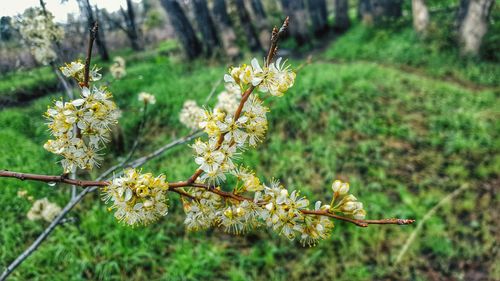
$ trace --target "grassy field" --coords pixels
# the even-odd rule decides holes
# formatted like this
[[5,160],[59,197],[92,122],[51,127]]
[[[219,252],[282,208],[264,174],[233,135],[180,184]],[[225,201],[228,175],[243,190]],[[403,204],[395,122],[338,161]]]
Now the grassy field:
[[[420,219],[444,197],[461,187],[467,188],[427,220],[399,264],[393,262],[415,226],[371,226],[365,229],[338,221],[332,237],[313,248],[306,248],[263,230],[237,237],[226,235],[219,229],[187,234],[182,225],[184,216],[177,196],[172,196],[169,215],[152,226],[132,229],[118,224],[96,194],[89,196],[69,214],[75,221],[59,226],[53,234],[12,276],[12,280],[337,280],[488,280],[500,280],[498,263],[500,160],[499,150],[500,112],[498,81],[500,69],[497,63],[463,62],[451,53],[435,54],[426,62],[418,63],[423,45],[405,43],[411,34],[364,35],[361,27],[356,27],[315,57],[315,62],[299,71],[294,87],[282,98],[266,99],[272,110],[268,115],[270,121],[268,138],[257,150],[246,153],[242,161],[256,169],[262,179],[278,178],[287,186],[299,189],[315,201],[328,198],[332,180],[339,178],[350,181],[353,192],[365,205],[369,218],[396,217]],[[167,57],[150,56],[128,63],[127,78],[110,84],[110,89],[123,113],[119,124],[125,135],[135,135],[139,122],[137,92],[144,91],[155,94],[158,101],[151,109],[149,120],[137,156],[189,132],[177,121],[184,99],[193,99],[202,104],[215,82],[224,75],[225,67],[200,61],[188,65]],[[20,106],[0,110],[0,167],[16,171],[57,174],[61,172],[55,157],[43,149],[42,145],[48,137],[42,114],[52,99],[61,95],[56,93]],[[70,189],[62,186],[52,187],[40,183],[1,179],[0,264],[1,270],[30,244],[47,224],[30,221],[25,217],[31,203],[15,194],[20,189],[25,189],[36,198],[46,197],[64,206]],[[187,178],[196,167],[188,147],[183,145],[144,166],[144,170],[165,173],[171,181]],[[112,147],[104,168],[117,160],[120,150]],[[131,147],[132,138],[127,138],[124,146]],[[385,50],[381,53],[368,52],[373,48]],[[108,73],[103,80],[112,81]],[[303,61],[291,61],[296,66]]]

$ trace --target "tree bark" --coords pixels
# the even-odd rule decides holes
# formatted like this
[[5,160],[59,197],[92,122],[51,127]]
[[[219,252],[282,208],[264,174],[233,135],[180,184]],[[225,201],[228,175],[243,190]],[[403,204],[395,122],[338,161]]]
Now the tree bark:
[[461,52],[465,55],[478,55],[483,38],[487,31],[489,17],[494,1],[492,0],[466,0],[466,10],[464,14],[463,19],[460,23],[459,32],[459,38],[461,45]]
[[202,46],[200,42],[197,38],[193,29],[187,18],[178,2],[175,0],[161,0],[161,2],[168,15],[170,21],[182,45],[188,59],[193,59],[200,56],[202,52]]
[[201,32],[203,39],[202,41],[204,46],[206,56],[212,56],[215,49],[216,49],[220,46],[220,42],[217,36],[217,33],[213,22],[208,9],[207,4],[205,0],[192,0],[193,8],[198,27]]
[[220,36],[226,55],[231,59],[236,59],[240,55],[240,51],[236,43],[236,35],[232,26],[231,20],[227,12],[227,8],[225,0],[215,0],[212,9],[212,13],[214,16],[214,20],[219,31]]
[[418,34],[422,35],[426,35],[428,26],[429,24],[429,14],[428,9],[426,5],[425,0],[412,0],[412,5],[413,25],[415,30]]
[[281,2],[285,15],[290,17],[289,33],[295,40],[299,46],[306,44],[309,40],[309,37],[307,25],[308,18],[307,17],[307,13],[305,9],[306,8],[303,0],[281,0]]
[[246,35],[248,45],[251,51],[254,52],[263,51],[261,46],[255,30],[253,26],[248,12],[245,7],[243,0],[235,0],[236,9],[239,17],[241,25]]
[[309,14],[311,18],[312,25],[312,29],[315,35],[319,37],[323,36],[328,29],[327,14],[327,6],[325,0],[308,0],[307,2],[308,6]]
[[344,31],[348,29],[350,25],[350,21],[348,13],[349,6],[348,5],[348,0],[335,0],[334,5],[334,27],[335,29],[340,31]]

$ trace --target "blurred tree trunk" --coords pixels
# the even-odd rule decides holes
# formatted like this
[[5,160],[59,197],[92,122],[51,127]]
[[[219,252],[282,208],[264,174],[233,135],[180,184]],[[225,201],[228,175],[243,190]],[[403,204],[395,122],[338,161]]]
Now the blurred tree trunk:
[[205,0],[192,0],[193,8],[198,27],[201,32],[203,39],[202,41],[204,46],[206,56],[212,56],[215,49],[217,49],[220,45],[220,44],[214,24],[212,20]]
[[348,29],[350,25],[350,21],[348,13],[349,8],[348,1],[349,0],[335,0],[334,3],[334,27],[335,29],[340,31],[344,31]]
[[358,18],[362,20],[366,24],[370,24],[377,23],[387,18],[393,19],[398,18],[402,16],[402,0],[359,0],[358,7]]
[[[101,59],[105,61],[109,61],[110,57],[107,48],[105,38],[105,32],[104,28],[99,28],[95,40],[97,47],[97,49],[100,55]],[[90,4],[89,0],[77,0],[79,5],[83,15],[84,14],[85,14],[87,18],[87,23],[89,28],[91,28],[96,20],[92,7]]]
[[271,32],[270,24],[269,24],[266,13],[262,4],[261,0],[251,0],[250,5],[251,3],[251,9],[253,12],[255,25],[258,31],[258,36],[261,46],[268,46],[270,42]]
[[[101,21],[99,9],[95,5],[96,22],[100,23],[98,31],[96,35],[96,37],[95,41],[101,58],[105,61],[109,61],[110,59],[109,53],[107,48],[106,39],[106,35],[105,26]],[[90,27],[94,24],[89,24]],[[89,13],[92,13],[91,9]]]
[[304,0],[281,0],[281,2],[285,15],[290,17],[289,34],[294,37],[298,45],[303,45],[309,41],[309,37],[307,25],[308,18],[307,17],[307,13],[305,8]]
[[121,12],[124,18],[126,26],[126,32],[125,32],[131,44],[132,49],[138,51],[143,50],[143,46],[140,41],[139,31],[138,30],[136,25],[136,21],[134,9],[133,4],[131,0],[126,0],[127,4],[127,12],[126,12],[122,9],[121,8]]
[[416,32],[422,35],[424,35],[427,33],[427,29],[429,24],[429,12],[425,2],[425,0],[412,0],[412,5],[413,25]]
[[193,29],[182,9],[178,2],[175,0],[161,0],[161,2],[168,15],[170,21],[175,31],[177,36],[181,43],[188,59],[193,59],[201,55],[202,51],[202,46],[197,38]]
[[216,25],[217,25],[223,46],[226,54],[229,58],[234,59],[240,55],[240,51],[236,43],[236,36],[232,24],[231,20],[227,12],[227,8],[225,0],[214,0],[212,11]]
[[459,17],[462,16],[459,23],[459,38],[461,45],[461,50],[462,54],[471,55],[478,55],[483,37],[487,33],[489,16],[494,2],[493,0],[462,0],[459,8],[464,10],[461,15],[459,10]]
[[248,45],[251,51],[254,52],[263,51],[261,46],[255,30],[253,26],[248,12],[245,7],[243,0],[235,0],[236,10],[240,19],[241,24],[243,29],[246,34],[247,40]]
[[252,9],[256,16],[260,19],[266,19],[267,17],[263,6],[261,1],[259,0],[251,0],[251,3]]
[[325,0],[308,0],[308,6],[309,14],[311,18],[312,26],[313,31],[315,35],[320,37],[324,35],[328,28],[327,15],[327,6]]

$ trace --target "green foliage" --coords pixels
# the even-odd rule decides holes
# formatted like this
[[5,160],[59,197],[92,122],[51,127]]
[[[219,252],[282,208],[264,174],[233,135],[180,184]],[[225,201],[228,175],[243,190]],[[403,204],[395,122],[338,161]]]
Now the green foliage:
[[[244,236],[228,236],[218,229],[197,233],[186,233],[182,225],[183,213],[178,197],[172,195],[169,215],[150,227],[129,228],[118,224],[97,195],[90,195],[68,215],[75,220],[58,227],[50,237],[12,276],[12,280],[84,280],[332,280],[356,280],[452,278],[458,279],[480,271],[498,280],[494,254],[498,198],[494,190],[498,184],[499,156],[498,93],[481,85],[493,85],[498,79],[498,65],[462,62],[452,53],[414,47],[418,42],[407,29],[395,34],[355,27],[327,50],[326,55],[299,72],[295,86],[281,99],[266,99],[271,108],[268,140],[255,151],[249,151],[241,161],[254,167],[262,180],[277,177],[286,185],[300,189],[313,199],[328,201],[329,187],[334,178],[350,180],[352,189],[365,204],[369,218],[408,217],[419,219],[446,195],[465,184],[470,186],[469,190],[441,209],[426,223],[399,266],[393,267],[392,262],[415,226],[373,226],[363,229],[337,221],[333,237],[314,248],[306,248],[263,231],[256,231]],[[129,57],[127,61],[127,77],[114,81],[104,68],[104,81],[112,81],[110,89],[123,113],[119,126],[126,137],[125,147],[130,148],[139,123],[138,92],[145,91],[156,95],[157,103],[150,107],[149,119],[137,155],[141,155],[188,132],[178,121],[178,114],[185,99],[193,99],[202,105],[214,82],[221,78],[226,68],[220,65],[208,67],[203,60],[185,64],[160,56]],[[62,171],[57,158],[44,150],[42,145],[48,137],[42,114],[55,95],[39,99],[25,106],[0,110],[0,167],[18,171],[57,174]],[[69,199],[68,187],[50,188],[44,183],[1,179],[0,268],[6,267],[42,230],[46,224],[25,219],[31,203],[16,196],[17,190],[25,189],[36,198],[46,197],[62,205]],[[179,180],[188,177],[196,167],[188,147],[182,146],[143,166],[144,171],[164,172],[169,180]],[[118,160],[119,152],[110,149],[113,154],[107,155],[102,170]],[[446,77],[449,70],[458,79],[467,79],[467,83],[430,77]],[[392,64],[406,63],[420,67],[420,71],[408,70]],[[342,63],[331,62],[331,58],[342,59]]]

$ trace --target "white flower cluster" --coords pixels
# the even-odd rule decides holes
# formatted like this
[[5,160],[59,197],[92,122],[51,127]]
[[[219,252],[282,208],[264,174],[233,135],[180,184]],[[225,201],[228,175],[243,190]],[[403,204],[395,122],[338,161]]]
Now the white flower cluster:
[[225,86],[225,91],[223,91],[218,95],[217,100],[217,104],[215,105],[215,109],[219,109],[227,113],[231,113],[235,112],[240,102],[241,98],[241,90],[239,86],[235,84],[231,83],[226,83]]
[[[246,94],[253,89],[276,96],[281,96],[294,84],[295,74],[279,60],[268,67],[262,68],[254,58],[251,64],[230,69],[230,74],[225,76],[226,90],[230,89],[219,96],[219,103],[213,111],[206,110],[199,125],[208,134],[208,140],[197,139],[192,146],[195,153],[195,161],[199,166],[201,174],[197,181],[213,186],[222,182],[230,175],[237,179],[230,196],[218,187],[211,187],[207,190],[203,189],[192,189],[187,192],[196,199],[190,201],[184,200],[184,207],[186,214],[185,224],[189,230],[197,230],[215,226],[223,227],[227,232],[238,234],[261,225],[265,225],[277,233],[291,239],[299,237],[303,245],[315,245],[318,240],[328,238],[335,224],[327,217],[335,213],[342,213],[357,219],[364,219],[365,212],[354,196],[348,194],[349,185],[336,180],[332,187],[334,192],[331,205],[324,205],[319,201],[315,203],[313,211],[309,209],[309,201],[296,190],[290,192],[277,181],[273,181],[269,186],[263,184],[252,170],[242,166],[237,167],[234,160],[245,148],[255,146],[262,141],[267,129],[266,114],[269,110],[262,102],[256,93]],[[254,193],[253,199],[239,196],[246,193]],[[248,100],[240,107],[240,102],[244,98]],[[234,96],[238,98],[228,102]]]
[[222,198],[214,193],[207,191],[203,189],[194,189],[189,192],[197,199],[192,201],[188,201],[183,199],[183,205],[185,213],[186,213],[185,224],[188,230],[193,231],[201,230],[206,229],[212,226],[216,226],[217,222],[218,212],[213,210],[220,210],[223,206]]
[[60,42],[64,36],[63,29],[56,25],[53,21],[54,17],[50,12],[46,11],[46,15],[41,8],[28,8],[19,19],[18,23],[21,36],[33,55],[36,61],[45,65],[55,60],[57,56],[52,45],[55,42]]
[[115,62],[111,65],[110,70],[111,75],[116,79],[120,79],[124,77],[126,74],[126,68],[125,70],[126,63],[124,59],[122,57],[118,56],[113,59],[114,61]]
[[48,126],[55,139],[49,140],[44,144],[44,148],[53,153],[64,156],[64,158],[61,162],[65,172],[74,172],[76,168],[87,169],[91,169],[97,164],[100,159],[98,152],[108,140],[108,136],[111,126],[117,123],[120,113],[115,104],[111,99],[112,95],[104,88],[92,88],[82,87],[81,98],[67,102],[56,101],[53,107],[49,107],[45,115],[49,121]]
[[166,177],[162,175],[155,177],[150,173],[142,174],[135,169],[126,169],[123,176],[113,179],[111,184],[102,188],[103,196],[103,200],[107,203],[111,203],[110,211],[115,210],[115,218],[131,226],[141,224],[146,225],[157,220],[161,217],[167,215],[168,211],[168,197],[165,195],[169,187]]
[[203,118],[204,112],[204,110],[196,104],[196,102],[192,100],[186,100],[181,111],[180,110],[179,118],[180,122],[190,129],[195,130],[200,128],[200,125],[199,125]]
[[139,101],[145,104],[151,104],[151,105],[156,103],[156,97],[153,95],[149,93],[145,92],[141,92],[140,94],[139,92],[138,99]]
[[196,154],[195,162],[200,165],[200,169],[204,171],[201,180],[207,179],[211,183],[218,182],[225,179],[225,173],[231,173],[235,168],[233,158],[238,154],[238,150],[244,149],[247,145],[252,146],[256,146],[263,138],[267,129],[267,122],[266,115],[268,108],[262,105],[262,101],[254,94],[242,109],[242,114],[235,120],[234,115],[217,109],[212,112],[206,110],[200,125],[210,137],[208,141],[197,140],[192,146]]
[[42,219],[48,222],[49,222],[53,221],[56,216],[60,214],[61,210],[61,208],[55,203],[50,202],[47,198],[43,198],[43,199],[36,200],[27,214],[27,218],[32,221]]
[[[64,66],[60,67],[60,69],[64,76],[73,78],[82,85],[84,82],[84,74],[85,70],[84,69],[85,65],[79,60],[68,63]],[[89,80],[90,82],[94,82],[100,80],[103,76],[99,73],[100,69],[95,66],[89,71]]]
[[235,67],[230,70],[230,74],[224,75],[224,80],[229,83],[237,84],[241,86],[250,84],[255,87],[260,91],[265,93],[269,93],[274,96],[282,96],[289,88],[293,86],[296,75],[294,72],[289,69],[289,65],[285,65],[285,60],[282,64],[282,58],[279,58],[267,67],[262,68],[256,58],[251,60],[251,65],[243,65],[239,67]]

